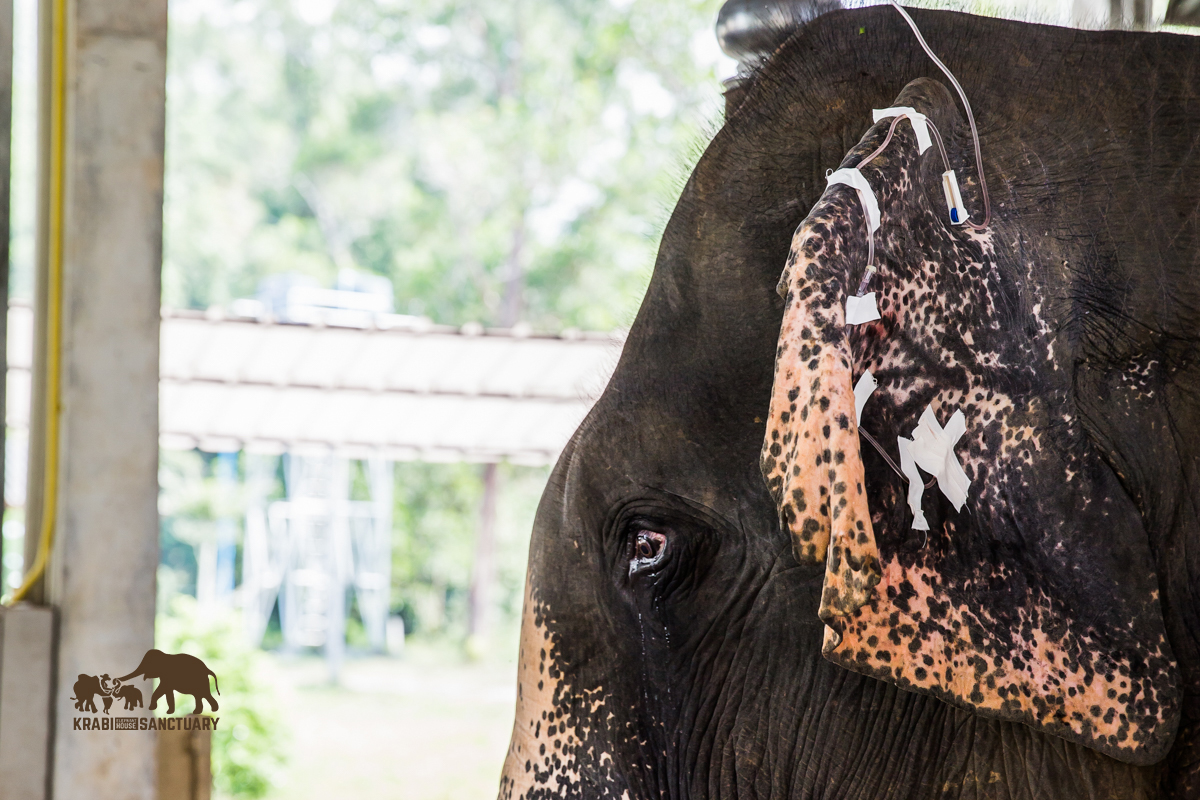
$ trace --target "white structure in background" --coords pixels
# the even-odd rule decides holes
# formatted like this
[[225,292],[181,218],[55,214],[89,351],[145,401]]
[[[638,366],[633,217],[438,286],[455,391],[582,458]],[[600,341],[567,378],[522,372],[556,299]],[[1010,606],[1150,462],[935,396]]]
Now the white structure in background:
[[[378,315],[390,315],[393,310],[393,285],[387,278],[348,269],[341,269],[333,289],[322,288],[315,278],[294,274],[272,275],[261,282],[256,299],[240,299],[233,302],[231,310],[236,316],[260,319],[270,317],[276,321],[286,323],[340,325],[352,327],[368,327]],[[412,316],[401,319],[416,320]]]
[[[370,500],[351,500],[351,461],[330,451],[287,454],[286,461],[288,499],[251,505],[247,514],[243,552],[243,609],[247,631],[252,641],[260,642],[278,598],[284,643],[291,648],[327,645],[333,667],[340,663],[346,613],[343,606],[347,587],[353,591],[370,645],[379,652],[386,647],[386,627],[390,600],[392,463],[376,456],[365,461]],[[250,476],[251,487],[264,485],[263,476]],[[258,465],[270,462],[260,458],[252,461]]]
[[[392,461],[402,460],[551,463],[602,389],[617,356],[619,340],[609,336],[534,337],[522,332],[433,326],[428,320],[392,314],[390,285],[355,285],[344,275],[338,289],[324,290],[301,281],[279,280],[266,286],[257,301],[241,302],[234,309],[257,316],[225,319],[203,314],[169,313],[163,319],[159,425],[163,445],[216,452],[285,453],[287,499],[268,504],[260,487],[270,484],[260,476],[249,481],[253,498],[246,519],[241,593],[249,635],[260,642],[277,599],[286,646],[324,646],[336,676],[344,644],[347,589],[352,589],[372,647],[384,650],[390,597]],[[370,500],[350,500],[352,459],[366,464]]]
[[[278,598],[286,643],[296,646],[327,645],[335,668],[343,641],[346,594],[352,588],[371,644],[383,648],[389,599],[392,490],[392,462],[401,460],[499,462],[539,465],[553,462],[606,383],[619,355],[622,336],[565,332],[562,336],[530,335],[527,330],[485,330],[477,324],[454,328],[391,312],[391,289],[344,274],[334,290],[293,279],[267,284],[257,300],[234,303],[236,315],[164,310],[161,328],[160,443],[164,448],[226,453],[245,451],[250,502],[245,527],[241,597],[249,636],[259,642]],[[31,311],[15,305],[9,311],[8,427],[22,437],[29,421]],[[284,455],[287,498],[273,503],[266,501],[279,455]],[[351,470],[364,464],[370,500],[350,500]],[[22,449],[16,447],[8,474],[11,482],[24,473]]]
[[223,318],[198,312],[164,312],[161,353],[160,430],[163,447],[223,452],[241,449],[276,454],[308,447],[331,448],[355,459],[378,453],[391,460],[551,463],[603,388],[619,354],[620,336],[569,333],[557,337],[528,335],[519,330],[486,331],[477,326],[436,326],[423,319],[389,314],[364,315],[372,323],[351,327],[332,323],[282,324],[243,318]]

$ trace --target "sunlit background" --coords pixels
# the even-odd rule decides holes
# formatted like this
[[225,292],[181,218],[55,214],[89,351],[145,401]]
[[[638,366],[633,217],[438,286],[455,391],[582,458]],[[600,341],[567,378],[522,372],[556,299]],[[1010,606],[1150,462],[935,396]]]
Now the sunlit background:
[[[712,35],[720,0],[506,0],[175,0],[170,4],[161,390],[160,537],[157,647],[200,654],[220,677],[222,726],[214,737],[213,768],[218,797],[480,798],[494,796],[511,726],[518,621],[532,517],[554,458],[605,382],[650,275],[658,236],[690,166],[721,119],[721,80],[735,71]],[[9,433],[3,566],[6,588],[20,583],[28,417],[36,141],[36,1],[16,0]]]

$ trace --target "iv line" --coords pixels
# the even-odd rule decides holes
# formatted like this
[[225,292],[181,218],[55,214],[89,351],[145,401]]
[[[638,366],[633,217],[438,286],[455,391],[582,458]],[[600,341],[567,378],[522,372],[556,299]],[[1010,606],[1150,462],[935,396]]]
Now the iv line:
[[[868,287],[871,280],[877,269],[874,264],[874,240],[868,224],[868,243],[869,247],[866,271],[858,287],[857,296],[862,296]],[[884,151],[892,139],[898,124],[905,117],[897,116],[893,119],[886,136],[882,143],[872,152],[860,161],[855,168],[860,170]],[[949,170],[950,166],[942,138],[934,122],[927,120],[927,124],[933,133],[945,169]]]
[[925,52],[947,77],[954,87],[963,103],[972,133],[977,171],[983,198],[985,214],[982,225],[974,223],[968,218],[965,223],[975,230],[984,230],[990,222],[991,214],[990,201],[984,176],[980,143],[976,124],[970,104],[964,91],[954,75],[936,55],[926,42],[915,22],[896,0],[889,0],[890,4],[898,11],[910,27],[919,43]]

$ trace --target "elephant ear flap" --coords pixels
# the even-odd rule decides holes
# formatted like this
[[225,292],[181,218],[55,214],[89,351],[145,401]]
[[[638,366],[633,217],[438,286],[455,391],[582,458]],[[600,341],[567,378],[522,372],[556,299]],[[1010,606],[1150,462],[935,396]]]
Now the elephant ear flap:
[[[985,246],[945,225],[921,186],[939,186],[937,162],[922,161],[902,126],[892,147],[866,170],[886,222],[880,230],[888,281],[877,322],[847,328],[842,308],[866,258],[858,198],[847,187],[831,186],[797,231],[783,280],[786,300],[761,466],[798,560],[827,566],[819,613],[826,626],[824,656],[840,666],[996,719],[1019,722],[1133,764],[1155,764],[1170,751],[1181,714],[1180,681],[1159,602],[1159,581],[1143,516],[1081,423],[1072,370],[1054,360],[1052,333],[1000,324],[996,309],[1014,301],[993,276],[1025,275],[1025,266],[1003,263],[1026,239],[1015,220],[994,219]],[[942,466],[920,458],[903,479],[872,449],[862,450],[853,386],[868,364],[881,383],[864,411],[864,427],[895,461],[900,437],[939,436]],[[915,81],[892,105],[916,107],[950,132],[955,108],[948,91]],[[859,150],[875,149],[888,131],[882,121],[869,132]],[[950,475],[949,458],[969,485],[965,500]],[[969,347],[950,331],[970,331]]]

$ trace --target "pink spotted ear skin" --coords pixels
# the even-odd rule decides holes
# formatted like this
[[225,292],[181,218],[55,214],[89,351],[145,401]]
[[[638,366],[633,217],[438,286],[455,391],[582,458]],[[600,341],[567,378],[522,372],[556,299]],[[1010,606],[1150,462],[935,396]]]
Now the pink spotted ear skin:
[[831,631],[826,633],[826,656],[835,663],[972,710],[985,716],[1019,721],[1069,739],[1082,742],[1113,757],[1138,764],[1156,764],[1171,747],[1177,722],[1170,712],[1178,705],[1173,659],[1164,639],[1148,657],[1123,658],[1107,655],[1105,643],[1064,630],[1058,639],[1030,622],[1048,623],[1052,610],[1032,605],[1016,640],[998,638],[994,631],[1008,627],[1008,619],[990,618],[985,607],[947,604],[939,593],[939,576],[927,568],[903,566],[899,559],[888,561],[881,585],[890,597],[876,595],[851,619],[833,647]]
[[[880,578],[878,552],[867,502],[862,462],[858,455],[858,428],[855,420],[849,349],[844,332],[844,306],[835,300],[843,291],[836,277],[815,288],[808,278],[808,267],[822,257],[837,259],[841,237],[829,239],[810,226],[801,226],[793,241],[792,253],[784,279],[786,309],[776,362],[776,375],[760,467],[780,511],[781,522],[791,534],[794,554],[801,563],[827,563],[819,617],[834,630],[842,628],[842,620],[866,602]],[[845,217],[848,208],[829,208],[830,221]]]
[[[876,246],[883,263],[878,282],[881,320],[846,329],[843,310],[846,287],[854,285],[865,260],[865,224],[851,189],[828,190],[796,232],[781,284],[786,300],[761,467],[798,561],[827,565],[819,613],[827,628],[822,652],[834,663],[994,718],[1023,723],[1134,764],[1154,764],[1169,751],[1180,716],[1179,672],[1166,637],[1155,573],[1140,515],[1085,433],[1073,401],[1070,371],[1057,361],[1050,327],[1040,316],[1048,300],[1008,276],[1034,274],[1038,264],[1014,263],[1015,253],[1033,257],[1030,245],[1016,246],[1021,227],[1000,214],[982,235],[944,224],[923,186],[938,188],[934,159],[920,160],[907,127],[901,125],[888,149],[863,170],[879,199],[883,220]],[[943,424],[960,408],[968,430],[955,450],[971,483],[967,504],[960,513],[935,489],[926,493],[922,507],[931,530],[914,532],[905,500],[907,487],[871,450],[864,460],[853,410],[852,383],[868,368],[879,378],[879,387],[864,412],[864,426],[894,452],[896,436],[909,436],[926,405]],[[955,127],[957,112],[944,86],[924,79],[910,84],[892,105],[911,105],[926,114],[945,133]],[[874,126],[843,163],[850,166],[881,143],[887,124]],[[1034,323],[1013,324],[1013,308]],[[970,205],[974,187],[969,179],[963,187]]]

